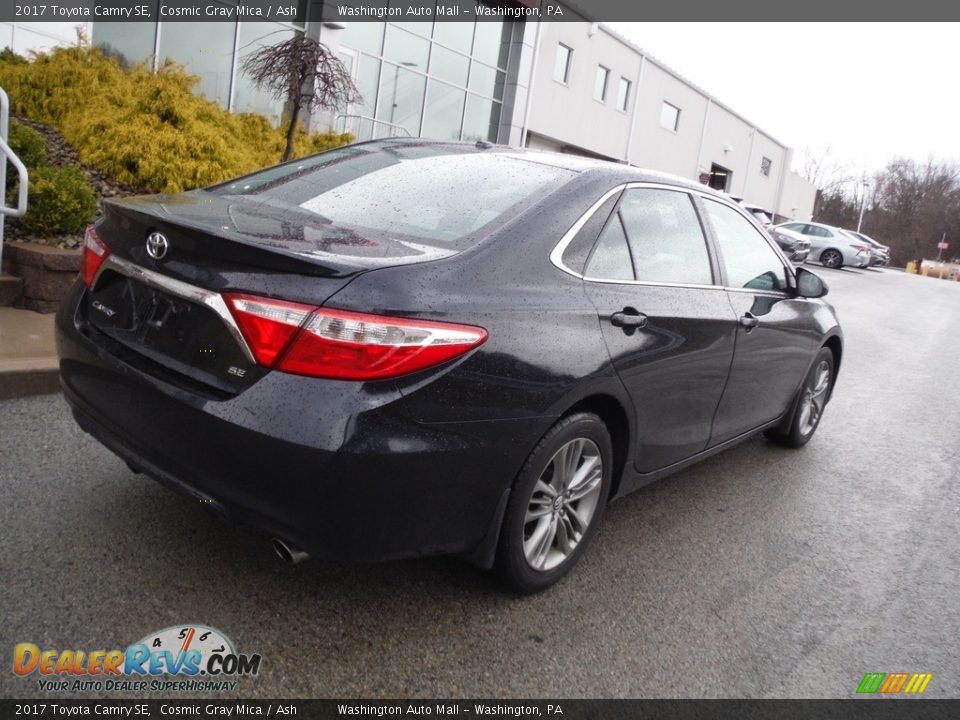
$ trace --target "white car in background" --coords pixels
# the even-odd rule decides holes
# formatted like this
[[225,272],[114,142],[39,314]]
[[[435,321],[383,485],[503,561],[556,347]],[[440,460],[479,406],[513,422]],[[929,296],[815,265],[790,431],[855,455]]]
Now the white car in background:
[[820,263],[826,267],[835,269],[845,266],[861,268],[869,267],[873,257],[870,244],[839,228],[820,223],[810,222],[788,222],[773,227],[774,230],[785,235],[805,238],[810,241],[810,251],[807,259]]

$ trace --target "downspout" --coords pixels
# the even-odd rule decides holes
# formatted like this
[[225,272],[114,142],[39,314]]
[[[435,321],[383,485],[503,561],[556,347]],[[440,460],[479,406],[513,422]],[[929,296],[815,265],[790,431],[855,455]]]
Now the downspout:
[[702,156],[705,137],[709,121],[710,113],[712,106],[712,98],[708,96],[707,99],[707,105],[704,118],[698,150],[697,161],[696,159],[697,166],[695,169],[694,177],[699,182],[700,171],[703,166]]
[[524,116],[519,145],[526,148],[529,121],[530,111],[532,103],[534,86],[540,50],[541,41],[542,21],[538,21],[535,39],[534,50],[529,80],[526,100],[525,105]]
[[636,119],[637,110],[644,72],[647,58],[642,54],[635,85],[633,103],[631,110],[630,121],[627,141],[625,149],[624,160],[628,164],[630,164],[630,155],[633,141]]
[[757,128],[753,127],[751,129],[751,140],[744,177],[744,184],[741,195],[747,200],[747,191],[752,164],[752,160],[757,132]]
[[781,213],[782,199],[785,182],[786,173],[788,172],[788,165],[792,164],[792,151],[785,146],[782,165],[778,186],[776,201],[776,205],[774,209],[774,219],[776,222],[776,216],[779,215],[783,217],[787,217],[785,214]]

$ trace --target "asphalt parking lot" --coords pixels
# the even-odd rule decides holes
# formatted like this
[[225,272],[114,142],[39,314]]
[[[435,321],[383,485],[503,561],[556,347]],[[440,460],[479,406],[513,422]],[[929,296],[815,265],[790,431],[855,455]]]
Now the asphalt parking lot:
[[813,267],[828,281],[847,342],[838,387],[814,440],[799,452],[774,448],[758,438],[613,504],[592,547],[571,577],[544,594],[520,599],[502,594],[488,578],[453,558],[364,566],[312,562],[292,567],[279,563],[264,537],[211,519],[195,505],[138,475],[75,426],[59,394],[0,402],[0,651],[0,697],[51,697],[10,671],[13,646],[22,641],[57,649],[121,649],[155,629],[196,622],[223,630],[243,652],[260,652],[264,663],[259,677],[242,682],[235,695],[247,697],[850,697],[865,672],[932,672],[926,697],[960,696],[960,284],[886,271],[831,271]]

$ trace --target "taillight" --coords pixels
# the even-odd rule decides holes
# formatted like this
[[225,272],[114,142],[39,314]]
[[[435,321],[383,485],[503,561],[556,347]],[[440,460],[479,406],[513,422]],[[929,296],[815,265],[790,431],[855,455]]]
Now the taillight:
[[378,380],[401,376],[431,367],[455,358],[482,344],[487,339],[487,332],[479,327],[315,307],[291,302],[238,294],[226,294],[225,298],[258,364],[285,372],[313,377],[350,380]]
[[92,225],[85,230],[82,266],[82,275],[85,285],[90,288],[99,269],[110,253],[109,247],[102,241]]

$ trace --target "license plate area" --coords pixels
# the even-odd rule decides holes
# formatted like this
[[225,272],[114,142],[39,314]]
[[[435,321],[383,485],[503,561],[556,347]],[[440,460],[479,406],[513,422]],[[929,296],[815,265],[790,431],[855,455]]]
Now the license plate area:
[[89,321],[99,330],[125,346],[174,371],[221,389],[238,392],[260,377],[261,369],[249,360],[243,349],[222,318],[211,308],[119,273],[110,271],[102,274],[93,290],[88,293],[87,312]]

